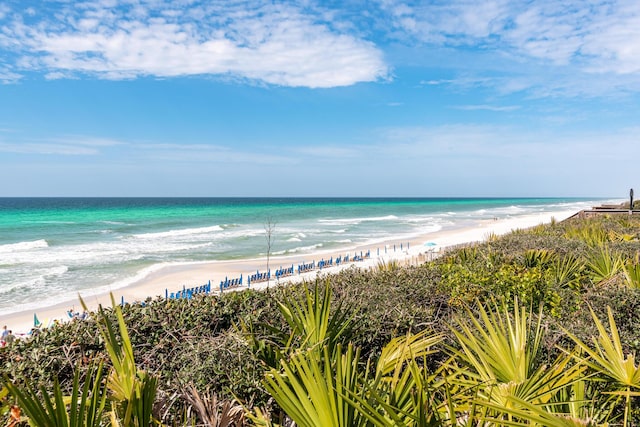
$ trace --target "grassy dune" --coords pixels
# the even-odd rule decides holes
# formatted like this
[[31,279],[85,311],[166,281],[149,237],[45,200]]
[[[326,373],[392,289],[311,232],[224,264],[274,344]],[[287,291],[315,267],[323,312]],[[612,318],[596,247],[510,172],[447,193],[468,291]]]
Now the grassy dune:
[[[0,350],[0,367],[11,392],[2,399],[4,417],[10,420],[9,408],[21,391],[32,388],[40,400],[43,393],[55,395],[54,379],[58,379],[60,395],[80,394],[85,383],[107,396],[102,419],[93,419],[94,425],[111,425],[113,417],[142,426],[150,421],[167,425],[290,425],[292,419],[299,425],[479,425],[640,425],[640,370],[633,356],[640,348],[640,218],[625,215],[555,223],[517,231],[499,238],[489,235],[483,244],[451,250],[435,261],[417,266],[380,265],[377,269],[362,271],[355,268],[309,283],[257,292],[248,291],[184,300],[157,300],[92,315],[90,320],[62,325]],[[140,387],[140,399],[115,391],[113,381],[106,381],[107,372],[131,387]],[[149,406],[147,418],[127,417],[126,407],[143,402]],[[23,415],[32,415],[22,399],[17,404]],[[63,418],[74,411],[68,408],[57,415]],[[216,424],[224,414],[230,421]]]

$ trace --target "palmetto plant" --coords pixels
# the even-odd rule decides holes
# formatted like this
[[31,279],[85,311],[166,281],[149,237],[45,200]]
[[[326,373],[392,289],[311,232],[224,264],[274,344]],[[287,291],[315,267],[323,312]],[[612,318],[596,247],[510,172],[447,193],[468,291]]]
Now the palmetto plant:
[[50,395],[43,387],[39,392],[26,381],[26,385],[22,388],[16,386],[10,382],[6,381],[7,388],[27,415],[29,424],[34,427],[97,427],[105,424],[105,411],[107,392],[104,379],[103,364],[88,368],[84,384],[80,382],[81,371],[78,366],[75,371],[71,395],[67,397],[62,391],[56,378],[53,391]]
[[[113,367],[109,374],[107,382],[112,400],[111,413],[112,424],[127,427],[146,427],[153,423],[153,405],[157,389],[157,378],[137,368],[134,357],[133,349],[120,307],[116,303],[112,293],[111,300],[118,326],[118,332],[102,307],[98,308],[98,328],[104,340],[106,349]],[[81,299],[84,310],[88,310],[83,300]]]
[[601,245],[599,248],[587,256],[587,267],[590,269],[592,278],[596,284],[613,277],[620,271],[623,266],[623,262],[622,257],[610,251],[607,245]]
[[523,262],[524,266],[529,268],[536,267],[545,267],[549,265],[556,259],[556,255],[551,251],[543,249],[530,249],[525,252],[523,258]]
[[566,332],[575,342],[582,351],[590,357],[576,356],[581,362],[593,369],[597,376],[607,378],[615,385],[615,391],[609,393],[615,398],[624,398],[624,426],[628,425],[632,399],[634,397],[640,396],[640,367],[636,362],[634,353],[625,355],[616,324],[611,309],[607,307],[610,334],[592,309],[591,313],[599,334],[597,338],[593,338],[592,342],[593,346],[589,346],[570,332]]
[[400,269],[400,264],[398,260],[389,260],[387,261],[378,261],[377,265],[376,266],[376,270],[380,272],[389,272],[396,271]]
[[[512,404],[509,410],[508,410],[513,419],[507,421],[491,416],[484,417],[483,421],[489,425],[520,427],[536,426],[545,427],[585,427],[608,426],[607,422],[601,423],[592,419],[573,416],[570,414],[554,412],[548,410],[540,406],[514,396],[509,396],[508,399]],[[495,411],[499,411],[504,408],[494,403],[489,402],[485,404]]]
[[[281,370],[272,369],[265,377],[265,387],[274,399],[297,425],[308,427],[333,426],[388,426],[397,425],[412,426],[443,425],[441,420],[454,417],[447,416],[448,405],[434,398],[435,389],[439,385],[416,360],[430,353],[429,347],[443,338],[435,335],[418,334],[393,340],[385,347],[376,367],[374,376],[370,378],[368,368],[359,363],[360,351],[350,343],[344,351],[341,344],[336,345],[335,352],[331,353],[326,345],[319,348],[304,349],[293,354],[290,359],[281,361]],[[272,425],[259,416],[251,416],[257,423],[263,425]]]
[[578,281],[581,274],[585,267],[584,262],[570,254],[568,254],[562,257],[557,257],[551,266],[551,271],[556,284],[560,286],[570,286]]
[[471,263],[477,259],[479,254],[477,247],[463,247],[457,251],[452,259],[455,263],[456,262],[463,264]]
[[614,410],[615,402],[603,402],[600,395],[595,391],[595,386],[594,382],[587,379],[582,379],[575,382],[569,387],[564,388],[559,391],[556,401],[549,407],[554,414],[561,415],[563,421],[567,419],[584,423],[581,425],[606,425],[611,418]]
[[611,241],[615,241],[628,242],[633,241],[636,237],[635,235],[631,234],[623,233],[612,230],[610,231],[609,232],[609,240]]
[[524,401],[544,409],[562,388],[569,386],[580,378],[584,368],[576,364],[571,364],[571,357],[566,355],[559,358],[549,366],[539,365],[537,361],[543,336],[540,312],[537,321],[521,306],[516,299],[513,312],[509,312],[506,304],[499,305],[494,302],[491,310],[479,306],[480,318],[475,318],[469,309],[470,321],[460,319],[451,328],[460,348],[452,351],[456,364],[452,366],[455,382],[475,392],[476,396],[471,396],[469,401],[488,408],[491,416],[508,421],[513,419],[513,411],[523,409],[517,402]]
[[626,263],[623,267],[626,281],[629,287],[635,289],[640,289],[640,262],[636,261],[630,261]]
[[[265,376],[264,386],[278,404],[298,426],[359,426],[424,425],[427,420],[432,422],[440,417],[439,411],[445,411],[447,406],[436,403],[429,391],[435,386],[435,377],[426,375],[426,370],[416,362],[432,353],[431,348],[442,340],[442,336],[424,332],[394,339],[384,347],[374,370],[360,361],[360,350],[352,344],[343,345],[337,338],[343,336],[343,325],[329,321],[330,291],[326,287],[323,299],[319,297],[319,291],[316,286],[313,295],[307,291],[307,304],[300,304],[292,300],[283,301],[281,309],[297,338],[290,338],[287,342],[300,344],[288,347],[288,353],[280,359],[277,367],[272,367]],[[248,415],[256,424],[265,426],[274,425],[261,410]]]
[[294,353],[288,360],[281,360],[281,370],[273,369],[266,374],[264,384],[269,393],[292,420],[300,427],[325,426],[365,426],[368,420],[349,402],[349,392],[356,393],[361,390],[358,371],[359,351],[349,344],[344,354],[339,343],[331,354],[327,345]]
[[305,288],[305,300],[301,302],[289,297],[278,303],[279,310],[291,330],[288,334],[267,324],[259,324],[272,334],[267,338],[259,337],[254,330],[256,325],[240,322],[240,329],[253,348],[258,358],[270,368],[279,368],[280,359],[287,358],[288,354],[299,348],[328,345],[331,352],[338,343],[348,340],[353,327],[353,319],[347,310],[343,310],[341,306],[331,310],[331,292],[330,285],[326,284],[323,293],[317,285],[312,292]]
[[[111,299],[118,327],[115,327],[107,314],[100,305],[96,320],[112,365],[109,372],[105,373],[101,364],[89,369],[85,376],[84,383],[80,385],[80,369],[76,368],[71,396],[65,396],[55,379],[52,394],[43,389],[40,390],[40,396],[27,380],[24,389],[15,385],[5,378],[6,387],[19,403],[31,425],[39,427],[89,427],[105,425],[128,427],[146,427],[155,423],[152,416],[152,410],[157,388],[157,379],[136,367],[131,343],[121,310],[111,294]],[[83,300],[81,299],[82,306],[87,309]]]
[[606,244],[609,240],[609,234],[597,223],[586,222],[575,225],[569,226],[565,233],[565,237],[578,239],[584,242],[591,247],[598,247]]

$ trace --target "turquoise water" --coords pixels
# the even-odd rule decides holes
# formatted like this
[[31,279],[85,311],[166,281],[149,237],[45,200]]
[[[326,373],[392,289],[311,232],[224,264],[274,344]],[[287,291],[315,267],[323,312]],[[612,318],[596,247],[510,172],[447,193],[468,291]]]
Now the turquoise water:
[[566,210],[578,210],[603,202],[595,199],[317,199],[180,198],[174,199],[150,198],[0,198],[0,314],[39,307],[73,298],[80,291],[102,292],[127,285],[167,263],[185,263],[203,261],[253,258],[266,255],[267,245],[265,226],[268,221],[274,224],[271,253],[275,255],[305,254],[321,250],[343,250],[364,244],[372,245],[390,239],[405,241],[415,236],[473,224],[482,219],[503,218]]

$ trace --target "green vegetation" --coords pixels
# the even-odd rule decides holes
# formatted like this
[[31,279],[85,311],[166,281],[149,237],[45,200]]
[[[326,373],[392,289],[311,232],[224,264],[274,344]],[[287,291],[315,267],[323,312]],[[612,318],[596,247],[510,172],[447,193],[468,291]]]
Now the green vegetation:
[[350,269],[317,282],[184,300],[159,300],[96,312],[88,321],[74,322],[47,330],[28,340],[21,340],[0,351],[4,387],[0,392],[0,409],[8,425],[59,426],[142,425],[285,426],[367,426],[539,425],[543,426],[640,425],[640,368],[635,356],[640,347],[640,331],[636,325],[640,310],[640,239],[640,218],[624,216],[562,222],[518,231],[502,237],[489,236],[484,244],[452,250],[432,262],[410,268],[386,263],[367,271]]

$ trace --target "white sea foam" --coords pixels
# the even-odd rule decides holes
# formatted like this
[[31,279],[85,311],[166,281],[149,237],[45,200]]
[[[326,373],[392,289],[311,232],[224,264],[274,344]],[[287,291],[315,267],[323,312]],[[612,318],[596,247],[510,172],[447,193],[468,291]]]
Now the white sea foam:
[[394,215],[386,215],[388,216],[376,217],[348,218],[338,219],[319,219],[318,222],[326,224],[335,225],[355,225],[359,224],[363,222],[388,221],[395,220],[399,218]]
[[147,256],[175,253],[181,253],[213,246],[211,241],[187,241],[181,242],[163,241],[159,242],[150,240],[139,239],[141,240],[125,240],[105,242],[97,242],[84,244],[53,247],[36,254],[32,251],[8,252],[2,255],[2,262],[9,264],[41,265],[46,264],[98,265],[113,264],[135,260]]
[[20,251],[29,251],[29,250],[45,248],[49,246],[46,240],[40,239],[41,240],[21,242],[9,244],[0,245],[0,253],[8,253]]
[[[419,235],[425,234],[434,233],[443,229],[443,225],[439,224],[432,224],[432,225],[421,227],[418,232],[414,234],[415,235],[411,237],[416,237]],[[452,225],[454,224],[452,223],[448,223]]]
[[45,279],[46,277],[59,276],[65,274],[69,269],[69,267],[65,265],[59,265],[61,266],[54,267],[47,271],[45,275],[44,274]]
[[292,237],[292,238],[287,239],[287,242],[301,242],[301,239],[300,239],[296,237]]
[[222,227],[218,225],[214,225],[216,226],[193,228],[183,229],[179,229],[162,232],[147,233],[137,234],[132,235],[132,237],[140,239],[151,239],[168,238],[186,236],[210,233],[223,231]]
[[426,215],[424,216],[417,215],[413,216],[406,216],[401,218],[402,222],[412,223],[426,223],[424,222],[431,223],[437,220],[436,219],[433,215]]
[[65,265],[60,265],[51,268],[22,270],[22,272],[13,272],[14,280],[10,283],[2,285],[1,292],[2,294],[6,294],[17,289],[21,289],[26,291],[33,290],[42,290],[43,285],[46,285],[47,280],[54,279],[65,274],[68,271],[69,267]]
[[336,243],[340,243],[342,244],[346,243],[350,243],[354,242],[350,239],[344,239],[335,241]]
[[323,247],[324,245],[323,243],[320,243],[316,244],[307,246],[303,246],[290,249],[274,252],[271,253],[274,255],[283,255],[304,252],[309,252]]

